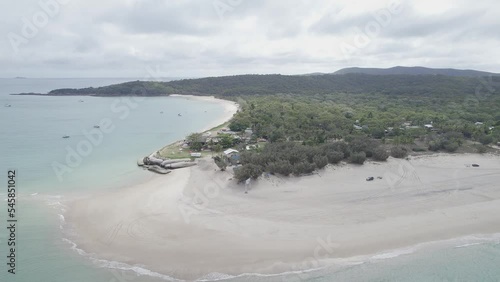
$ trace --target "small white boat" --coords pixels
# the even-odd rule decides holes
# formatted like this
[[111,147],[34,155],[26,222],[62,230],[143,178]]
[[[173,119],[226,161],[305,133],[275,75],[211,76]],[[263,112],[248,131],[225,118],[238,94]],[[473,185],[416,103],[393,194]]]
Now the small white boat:
[[5,107],[11,107],[11,105],[10,104],[6,104]]

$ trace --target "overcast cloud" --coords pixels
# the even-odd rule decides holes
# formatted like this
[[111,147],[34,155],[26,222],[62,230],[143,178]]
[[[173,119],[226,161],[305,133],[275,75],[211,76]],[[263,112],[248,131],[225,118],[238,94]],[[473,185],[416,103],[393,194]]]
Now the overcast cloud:
[[412,66],[449,67],[500,72],[500,2],[493,0],[421,0],[417,1],[365,0],[314,1],[310,0],[56,0],[22,0],[18,1],[0,1],[0,35],[0,77],[26,76],[31,77],[142,77],[147,75],[146,68],[159,68],[163,77],[193,77],[253,73],[269,73],[298,74],[314,72],[332,72],[344,67],[356,66],[371,67]]

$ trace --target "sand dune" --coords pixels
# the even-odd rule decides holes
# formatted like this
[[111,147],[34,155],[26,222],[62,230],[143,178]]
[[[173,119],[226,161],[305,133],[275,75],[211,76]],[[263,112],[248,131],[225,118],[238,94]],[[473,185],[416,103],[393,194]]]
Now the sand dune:
[[[297,178],[265,177],[252,183],[248,194],[244,194],[244,186],[234,183],[229,172],[218,172],[210,159],[202,159],[197,167],[176,171],[165,177],[158,176],[146,183],[114,192],[97,195],[71,203],[67,218],[80,236],[74,240],[84,249],[102,258],[143,265],[152,270],[183,279],[195,279],[213,272],[233,274],[248,273],[276,273],[328,264],[332,259],[372,254],[429,241],[442,240],[473,234],[500,232],[500,157],[475,155],[432,155],[405,160],[391,159],[383,163],[370,162],[362,166],[349,165],[331,166],[314,175]],[[374,181],[365,181],[368,176],[376,177]],[[479,168],[470,167],[472,163],[480,164]]]

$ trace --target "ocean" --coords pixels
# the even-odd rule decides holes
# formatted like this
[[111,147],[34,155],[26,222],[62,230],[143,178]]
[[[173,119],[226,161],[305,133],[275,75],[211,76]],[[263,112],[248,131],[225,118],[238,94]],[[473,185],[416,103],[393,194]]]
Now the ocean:
[[[40,281],[57,282],[78,281],[116,282],[133,281],[150,282],[174,280],[167,276],[152,272],[141,266],[132,266],[120,263],[100,260],[82,251],[72,242],[66,239],[64,211],[66,207],[62,204],[65,200],[110,189],[116,189],[146,180],[152,175],[136,167],[137,159],[189,134],[206,128],[209,122],[220,118],[223,114],[221,105],[174,97],[155,97],[138,100],[130,98],[9,96],[9,94],[23,92],[46,92],[53,89],[66,87],[75,88],[106,85],[134,80],[130,78],[86,79],[0,79],[0,157],[1,188],[0,193],[0,281]],[[374,256],[341,261],[335,266],[303,273],[299,272],[276,275],[245,274],[237,277],[221,276],[230,281],[500,281],[500,237],[479,235],[442,242],[437,242],[402,250],[396,250]],[[16,236],[16,275],[7,272],[8,236],[6,231],[7,221],[7,170],[17,171],[16,184],[18,195],[16,210],[17,223]],[[93,126],[107,124],[108,132],[99,131]]]

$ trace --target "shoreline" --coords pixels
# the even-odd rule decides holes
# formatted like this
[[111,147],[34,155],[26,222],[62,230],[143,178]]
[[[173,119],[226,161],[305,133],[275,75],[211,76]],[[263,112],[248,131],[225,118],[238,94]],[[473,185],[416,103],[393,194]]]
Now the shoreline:
[[191,100],[207,102],[220,104],[220,105],[224,106],[224,116],[214,121],[209,125],[201,130],[200,132],[204,132],[223,124],[229,121],[238,110],[240,106],[235,102],[228,100],[221,99],[214,96],[197,96],[193,95],[175,94],[170,94],[169,97],[174,97],[183,98],[187,100]]
[[[277,273],[259,273],[255,272],[232,275],[221,273],[210,273],[205,277],[194,280],[197,281],[230,281],[234,279],[245,277],[280,277],[287,278],[286,276],[291,275],[295,278],[307,278],[309,273],[313,274],[318,271],[331,270],[332,274],[346,267],[350,267],[370,263],[377,263],[388,260],[396,259],[403,256],[410,256],[431,251],[473,247],[495,242],[496,244],[500,244],[500,233],[494,233],[492,234],[475,234],[443,240],[425,242],[414,245],[396,249],[386,250],[382,252],[366,255],[343,258],[332,259],[329,263],[321,267],[317,268],[291,269],[288,271]],[[188,281],[150,270],[143,265],[132,265],[116,261],[101,259],[94,254],[88,253],[78,247],[76,243],[66,238],[61,239],[69,245],[71,250],[90,260],[99,267],[132,272],[139,276],[147,276],[168,281]]]
[[[249,194],[243,194],[244,188],[228,180],[232,176],[227,172],[214,171],[214,163],[202,158],[199,166],[175,171],[167,177],[156,177],[146,183],[130,187],[118,192],[110,192],[72,202],[67,218],[81,237],[74,240],[86,253],[96,253],[100,258],[135,265],[142,265],[155,272],[182,279],[197,279],[211,273],[225,273],[231,275],[246,273],[274,274],[302,270],[303,263],[314,254],[319,245],[320,260],[312,261],[319,266],[328,266],[330,261],[347,258],[383,255],[390,251],[426,243],[464,237],[474,234],[498,234],[500,230],[500,192],[492,188],[500,179],[500,162],[497,155],[433,155],[416,157],[408,161],[391,159],[386,163],[370,162],[361,167],[352,165],[332,166],[314,175],[297,178],[287,178],[272,176],[253,182]],[[365,182],[367,175],[382,176],[384,180]],[[481,163],[481,168],[466,167],[471,163]],[[93,220],[98,215],[101,219],[97,225]]]
[[[182,98],[187,100],[204,101],[204,102],[217,103],[224,107],[224,116],[214,121],[205,127],[198,132],[204,132],[208,131],[213,128],[220,126],[230,121],[232,117],[236,114],[239,109],[239,105],[235,102],[214,97],[215,96],[201,96],[178,94],[170,94],[169,97],[173,97]],[[170,146],[177,144],[183,140],[177,140],[173,142],[164,146],[155,152],[161,151]]]

